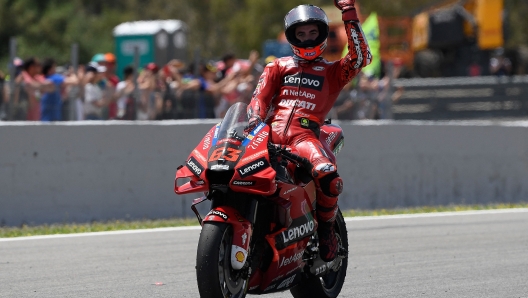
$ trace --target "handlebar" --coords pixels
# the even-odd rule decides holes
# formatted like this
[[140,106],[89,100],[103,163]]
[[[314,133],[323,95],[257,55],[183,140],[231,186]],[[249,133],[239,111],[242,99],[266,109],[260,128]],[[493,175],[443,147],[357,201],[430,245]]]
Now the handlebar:
[[310,172],[311,172],[314,166],[313,165],[307,158],[302,157],[287,150],[286,147],[282,147],[279,145],[271,144],[271,143],[268,145],[268,149],[273,152],[279,155],[280,155],[286,159],[303,167]]

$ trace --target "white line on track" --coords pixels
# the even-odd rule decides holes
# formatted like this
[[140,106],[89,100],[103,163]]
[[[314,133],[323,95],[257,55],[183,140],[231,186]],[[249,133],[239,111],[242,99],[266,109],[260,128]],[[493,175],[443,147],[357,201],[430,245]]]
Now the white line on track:
[[[504,213],[528,213],[528,208],[514,208],[510,209],[504,209],[482,210],[466,211],[444,212],[409,214],[370,216],[346,217],[344,221],[382,220],[383,219],[403,219],[418,218],[439,217],[450,216],[473,215],[506,214]],[[97,232],[66,234],[61,234],[37,236],[18,237],[8,238],[0,238],[0,242],[8,242],[28,240],[35,240],[79,237],[132,234],[159,232],[181,231],[194,230],[200,230],[201,226],[189,226],[187,227],[180,227],[158,228],[149,229],[129,230]]]

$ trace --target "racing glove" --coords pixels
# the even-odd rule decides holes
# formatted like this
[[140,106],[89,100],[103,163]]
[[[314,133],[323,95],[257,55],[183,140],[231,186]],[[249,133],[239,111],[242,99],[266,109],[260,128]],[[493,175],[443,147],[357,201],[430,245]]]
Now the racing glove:
[[339,9],[342,11],[342,20],[346,22],[351,21],[357,22],[359,21],[355,7],[355,0],[334,0],[334,5]]
[[248,124],[244,129],[244,131],[247,135],[248,134],[256,127],[262,123],[262,121],[259,116],[254,116],[249,119]]

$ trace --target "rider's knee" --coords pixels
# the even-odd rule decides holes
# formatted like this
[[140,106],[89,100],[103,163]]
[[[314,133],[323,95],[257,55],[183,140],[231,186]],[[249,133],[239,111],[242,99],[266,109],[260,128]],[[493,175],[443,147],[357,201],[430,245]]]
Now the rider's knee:
[[342,179],[337,172],[336,173],[335,171],[328,174],[318,178],[319,186],[324,195],[331,197],[335,197],[339,196],[342,192],[343,188],[343,181]]

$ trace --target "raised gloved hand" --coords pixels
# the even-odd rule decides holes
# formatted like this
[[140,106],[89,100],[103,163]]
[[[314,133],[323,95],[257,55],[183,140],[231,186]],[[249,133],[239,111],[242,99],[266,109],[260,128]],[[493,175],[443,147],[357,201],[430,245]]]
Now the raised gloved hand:
[[342,20],[345,21],[359,21],[355,7],[355,0],[334,0],[334,5],[339,9],[342,11]]

